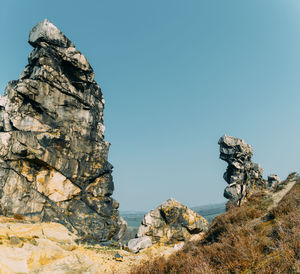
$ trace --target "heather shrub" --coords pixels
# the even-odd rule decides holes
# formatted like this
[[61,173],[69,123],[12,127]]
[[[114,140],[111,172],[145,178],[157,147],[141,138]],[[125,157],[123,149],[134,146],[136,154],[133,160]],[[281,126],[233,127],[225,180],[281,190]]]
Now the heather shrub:
[[300,181],[299,179],[293,188],[284,198],[277,207],[273,208],[267,215],[267,209],[271,202],[270,197],[265,193],[261,192],[254,195],[245,203],[239,207],[230,207],[227,212],[215,218],[209,230],[203,240],[198,242],[190,242],[186,243],[183,249],[172,255],[167,258],[161,257],[134,267],[132,273],[300,273]]

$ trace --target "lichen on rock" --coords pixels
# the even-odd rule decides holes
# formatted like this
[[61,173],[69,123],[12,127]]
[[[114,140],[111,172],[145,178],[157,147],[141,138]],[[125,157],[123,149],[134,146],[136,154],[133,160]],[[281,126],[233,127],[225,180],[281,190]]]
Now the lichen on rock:
[[120,238],[126,228],[126,224],[119,215],[118,210],[119,203],[112,198],[114,187],[112,176],[112,165],[107,161],[110,144],[104,140],[104,128],[103,119],[104,99],[100,88],[94,79],[94,71],[85,57],[75,48],[74,44],[51,23],[45,19],[33,28],[29,36],[29,42],[34,48],[28,58],[28,64],[18,80],[9,82],[6,88],[5,95],[0,97],[0,213],[6,216],[17,214],[22,214],[26,220],[51,221],[62,223],[70,230],[77,233],[83,240],[94,242]]
[[204,218],[181,203],[172,198],[170,198],[159,206],[145,215],[139,228],[137,236],[142,237],[146,236],[150,237],[153,243],[166,243],[168,244],[180,241],[184,241],[190,239],[193,235],[198,234],[207,230],[208,228],[208,222]]

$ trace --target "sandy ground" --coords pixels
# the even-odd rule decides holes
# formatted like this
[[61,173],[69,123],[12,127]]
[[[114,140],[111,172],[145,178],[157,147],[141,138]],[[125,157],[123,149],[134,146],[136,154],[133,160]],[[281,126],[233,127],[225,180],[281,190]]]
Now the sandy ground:
[[[176,251],[173,246],[165,246],[155,245],[138,253],[134,254],[125,250],[113,249],[109,249],[101,247],[86,247],[82,246],[73,252],[79,256],[83,254],[88,255],[91,260],[98,264],[99,268],[99,273],[129,273],[132,266],[154,258],[154,257],[159,256],[168,256]],[[119,254],[123,257],[121,261],[116,261],[114,258],[116,254]]]
[[[0,274],[15,273],[54,273],[58,274],[69,273],[129,273],[132,266],[154,258],[157,256],[168,256],[178,250],[174,244],[169,246],[156,244],[149,248],[141,251],[136,254],[123,249],[118,249],[111,247],[105,247],[98,245],[94,246],[78,244],[75,243],[76,236],[71,233],[62,225],[55,223],[41,223],[29,224],[13,218],[0,217]],[[120,260],[115,257],[117,254],[121,256]]]

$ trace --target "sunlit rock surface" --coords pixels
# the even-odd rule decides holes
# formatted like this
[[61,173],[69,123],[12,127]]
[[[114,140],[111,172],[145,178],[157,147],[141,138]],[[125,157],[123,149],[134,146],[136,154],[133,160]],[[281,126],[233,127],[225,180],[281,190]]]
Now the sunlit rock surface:
[[252,190],[258,187],[265,187],[266,183],[262,177],[263,172],[262,168],[259,164],[251,162],[251,158],[253,155],[253,151],[252,147],[243,140],[232,136],[225,135],[220,138],[218,143],[220,147],[220,158],[229,164],[223,177],[228,184],[224,191],[224,197],[230,200],[235,203],[241,203],[249,194]]
[[104,107],[104,100],[100,87],[94,80],[94,72],[87,60],[75,47],[73,43],[48,20],[44,20],[36,25],[29,34],[29,42],[34,48],[28,59],[28,64],[18,80],[9,82],[4,95],[0,99],[0,213],[6,216],[17,214],[22,214],[26,220],[41,221],[52,221],[61,223],[87,241],[104,241],[110,239],[118,240],[126,228],[126,224],[119,215],[118,211],[119,203],[111,197],[114,190],[112,175],[112,165],[107,161],[109,145],[104,139],[103,111]]
[[78,238],[62,225],[57,223],[37,223],[33,224],[25,223],[21,219],[17,222],[12,218],[0,217],[0,273],[98,273],[99,265],[91,260],[74,241]]
[[277,185],[280,183],[280,179],[279,176],[275,174],[272,174],[268,176],[268,187],[272,189]]
[[150,237],[146,236],[141,237],[137,238],[136,238],[129,240],[128,245],[128,249],[132,252],[136,253],[141,250],[152,246],[152,242]]
[[179,241],[184,241],[190,239],[193,235],[198,234],[207,230],[209,225],[207,221],[201,216],[184,205],[172,198],[171,198],[144,216],[142,223],[139,228],[137,236],[140,237],[146,236],[150,237],[153,243],[173,243]]

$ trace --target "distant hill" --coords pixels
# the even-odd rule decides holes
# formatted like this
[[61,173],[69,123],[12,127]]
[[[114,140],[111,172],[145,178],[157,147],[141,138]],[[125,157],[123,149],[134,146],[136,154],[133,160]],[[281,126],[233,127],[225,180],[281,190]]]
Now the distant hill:
[[139,227],[144,216],[147,212],[143,212],[125,211],[120,211],[120,214],[124,219],[127,223],[129,228],[137,228]]
[[[214,219],[213,218],[225,212],[225,201],[224,203],[220,203],[191,207],[191,209],[198,213],[202,216],[209,222],[210,222]],[[127,221],[128,225],[128,227],[133,228],[138,228],[144,216],[147,212],[145,211],[120,211],[120,215]]]
[[214,218],[219,215],[223,213],[225,213],[225,202],[222,203],[212,204],[200,206],[190,208],[199,214],[203,217],[209,222],[211,223]]

